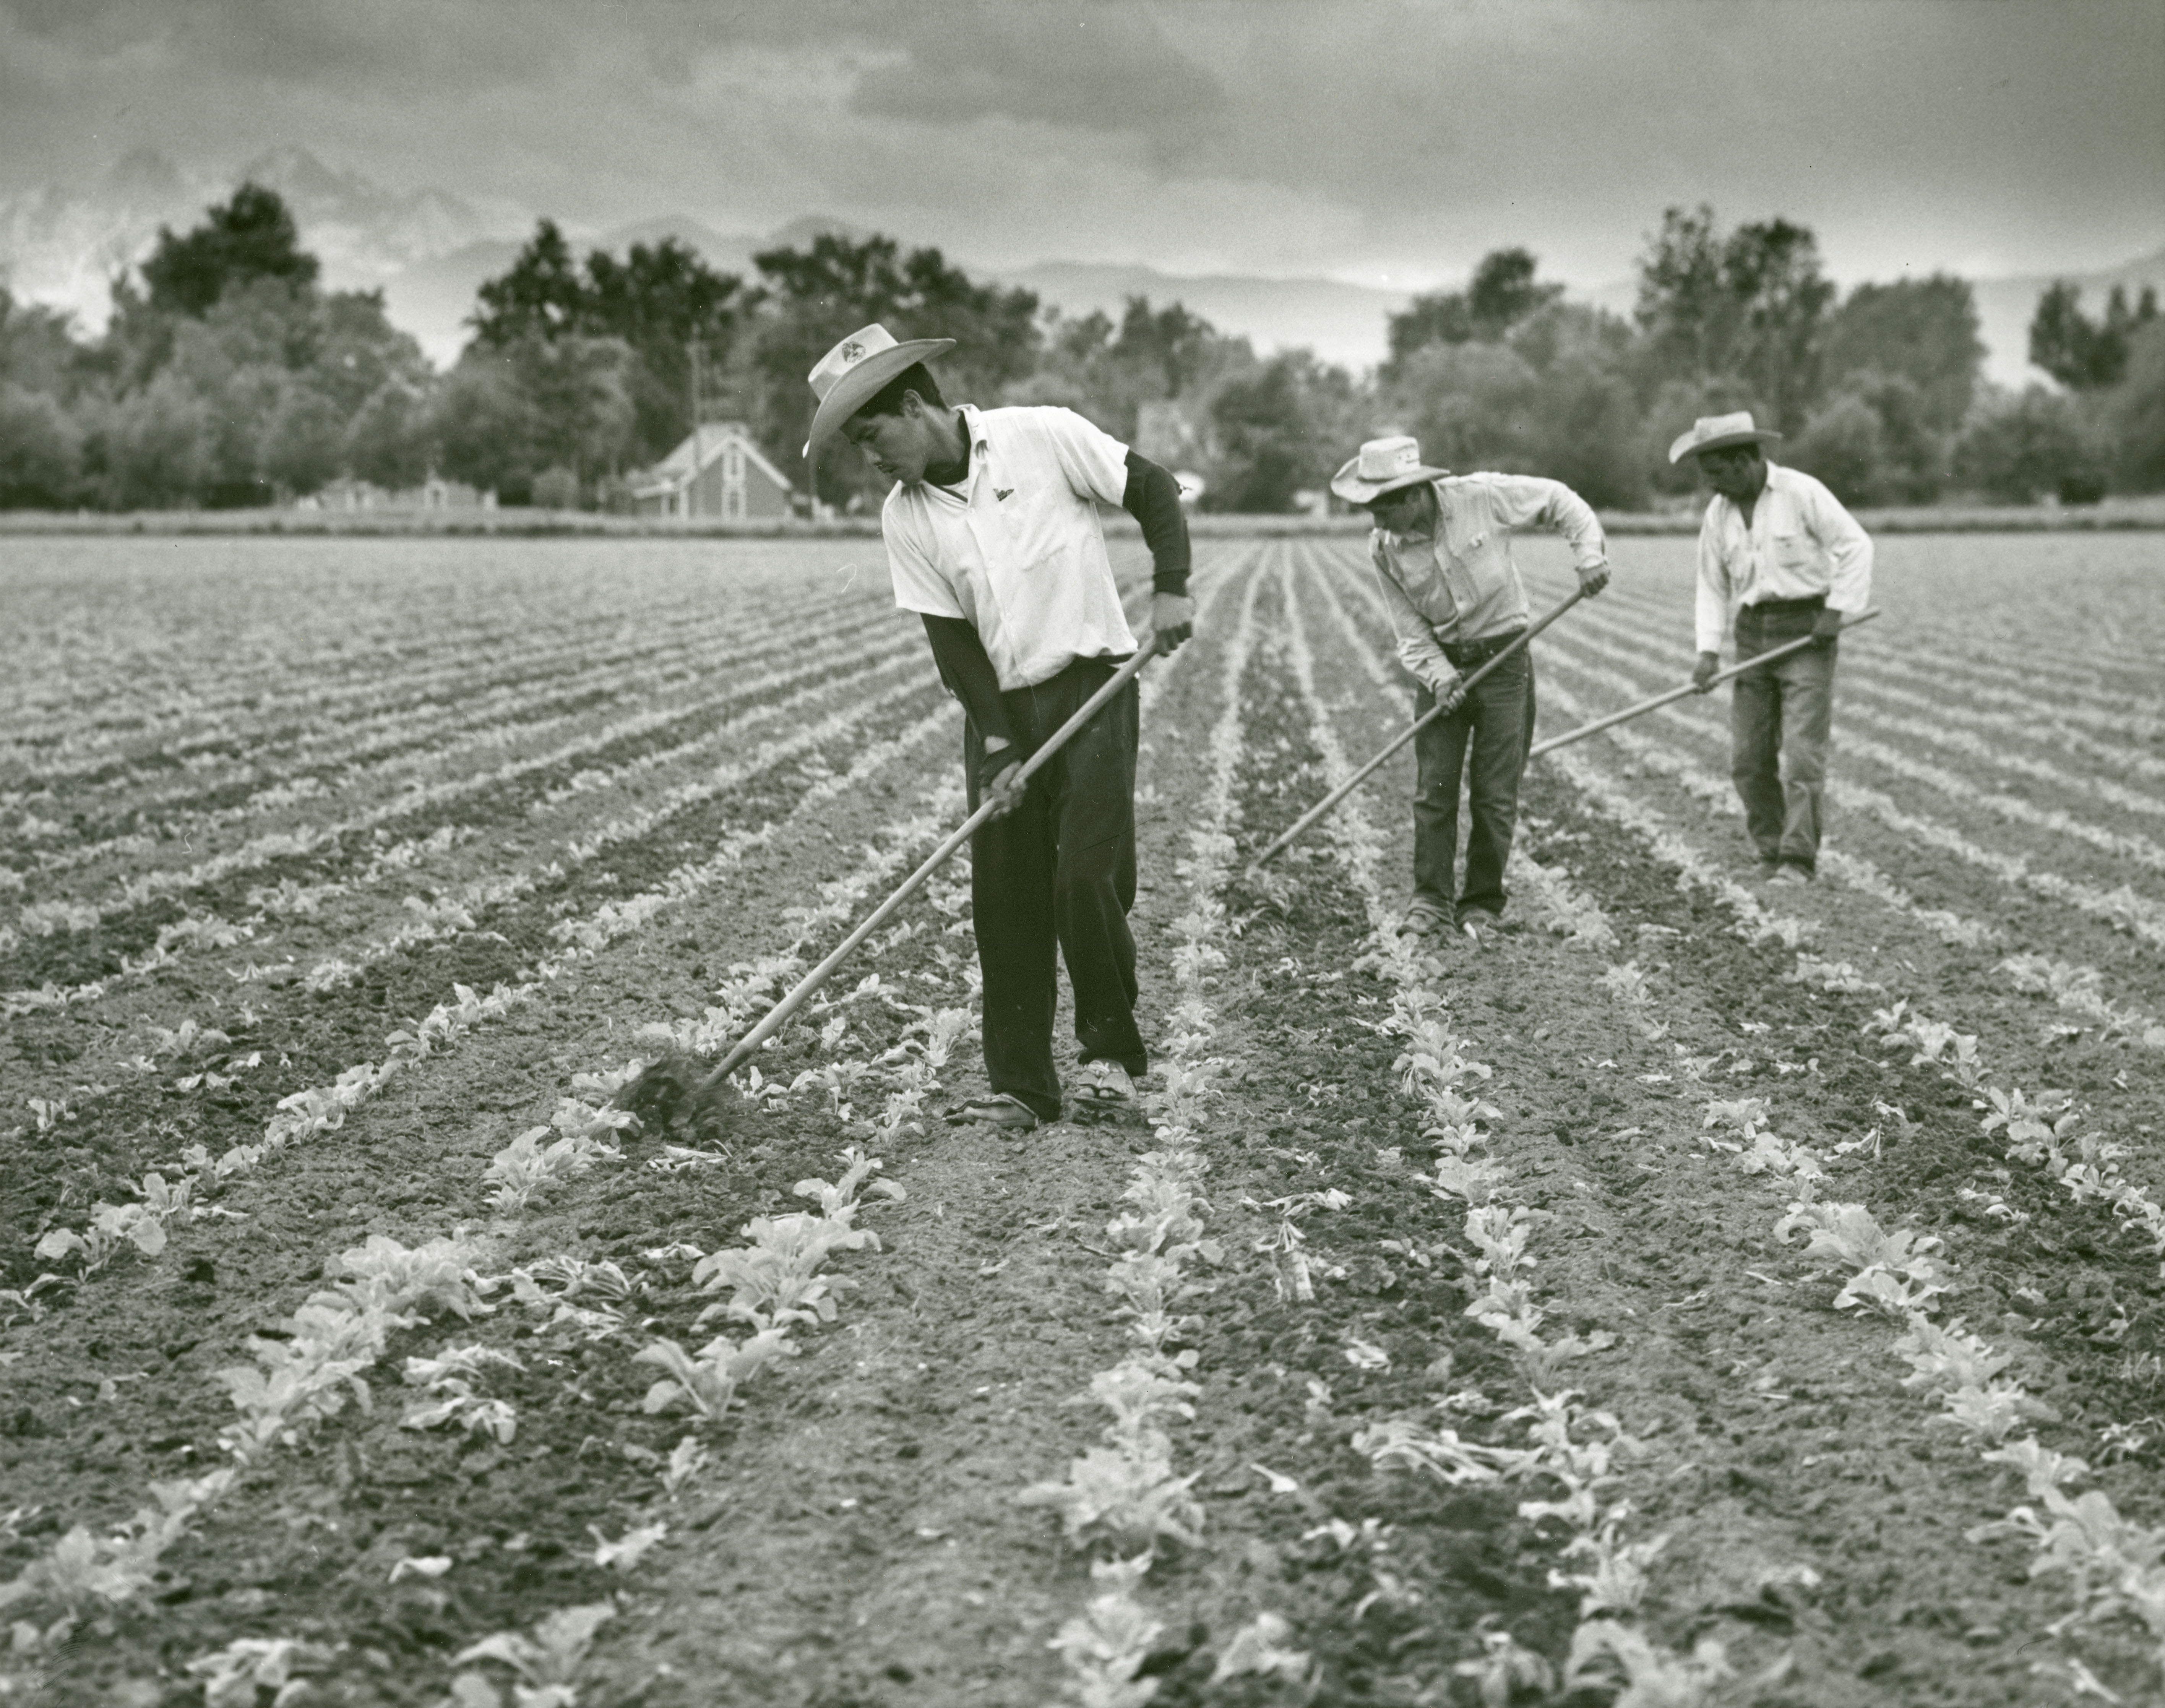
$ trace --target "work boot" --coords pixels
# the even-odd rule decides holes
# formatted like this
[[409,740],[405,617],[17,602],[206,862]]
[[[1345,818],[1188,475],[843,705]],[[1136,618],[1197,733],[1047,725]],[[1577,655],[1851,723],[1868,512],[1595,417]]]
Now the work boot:
[[1398,935],[1431,938],[1448,931],[1451,922],[1446,912],[1431,901],[1417,898],[1411,905],[1397,928]]

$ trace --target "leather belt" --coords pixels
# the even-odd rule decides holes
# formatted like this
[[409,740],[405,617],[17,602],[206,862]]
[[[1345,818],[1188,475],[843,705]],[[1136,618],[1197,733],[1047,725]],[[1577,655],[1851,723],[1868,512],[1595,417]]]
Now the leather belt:
[[1824,608],[1826,595],[1816,594],[1799,598],[1764,600],[1745,605],[1744,610],[1770,613],[1786,613]]
[[1477,666],[1511,646],[1525,631],[1521,628],[1500,635],[1469,642],[1440,644],[1446,657],[1456,667]]

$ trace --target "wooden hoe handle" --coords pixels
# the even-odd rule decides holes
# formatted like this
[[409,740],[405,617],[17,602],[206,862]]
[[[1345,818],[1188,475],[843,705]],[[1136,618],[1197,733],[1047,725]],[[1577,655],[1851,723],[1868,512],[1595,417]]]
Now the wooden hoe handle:
[[[699,1084],[697,1093],[708,1092],[771,1038],[810,996],[822,987],[851,953],[906,901],[993,815],[999,801],[988,797],[867,917],[769,1011]],[[1140,673],[1157,651],[1154,633],[1069,719],[1020,765],[1016,780],[1025,782]]]

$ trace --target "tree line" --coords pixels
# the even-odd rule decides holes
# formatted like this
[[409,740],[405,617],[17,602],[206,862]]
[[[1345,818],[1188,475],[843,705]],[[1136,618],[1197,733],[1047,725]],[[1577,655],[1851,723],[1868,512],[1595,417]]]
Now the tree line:
[[[876,319],[898,335],[957,338],[941,375],[954,397],[978,402],[1069,405],[1155,458],[1202,476],[1205,508],[1273,512],[1304,502],[1358,440],[1389,428],[1415,433],[1435,462],[1556,476],[1606,508],[1639,508],[1689,488],[1691,472],[1667,466],[1666,444],[1697,415],[1746,407],[1788,435],[1781,454],[1857,504],[1925,504],[1954,494],[2019,502],[2165,489],[2165,332],[2153,294],[2113,293],[2096,318],[2066,283],[2043,295],[2031,329],[2030,359],[2061,384],[2012,392],[1987,385],[1971,286],[1946,274],[1839,291],[1824,275],[1812,231],[1779,218],[1722,229],[1710,208],[1668,208],[1639,259],[1637,302],[1629,317],[1569,302],[1523,248],[1486,255],[1464,289],[1421,295],[1389,320],[1388,358],[1358,376],[1301,350],[1262,355],[1178,304],[1130,299],[1121,314],[1061,315],[1027,291],[973,279],[935,250],[830,234],[756,255],[751,280],[720,272],[675,239],[580,256],[545,218],[507,270],[478,288],[466,348],[444,373],[387,320],[380,292],[327,292],[281,197],[249,183],[185,234],[163,229],[148,260],[119,282],[105,333],[84,340],[62,315],[0,295],[0,507],[218,507],[285,502],[344,478],[408,489],[432,473],[497,492],[503,502],[623,507],[634,476],[668,454],[698,419],[744,421],[773,462],[797,478],[813,401],[803,376],[841,335]],[[838,457],[819,473],[819,497],[840,507],[875,500],[870,471]]]

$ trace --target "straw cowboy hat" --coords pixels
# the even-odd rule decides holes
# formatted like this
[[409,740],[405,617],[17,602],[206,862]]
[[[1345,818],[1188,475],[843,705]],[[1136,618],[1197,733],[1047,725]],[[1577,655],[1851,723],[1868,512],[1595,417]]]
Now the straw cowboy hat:
[[1365,441],[1356,457],[1350,460],[1338,470],[1330,484],[1334,493],[1354,505],[1367,505],[1385,492],[1446,476],[1450,470],[1422,463],[1418,441],[1414,437],[1399,435]]
[[1763,444],[1779,440],[1783,436],[1778,432],[1756,428],[1751,412],[1742,411],[1721,415],[1698,418],[1690,431],[1678,438],[1670,447],[1669,461],[1673,465],[1681,461],[1685,456],[1750,444]]
[[956,341],[951,339],[929,339],[898,341],[882,325],[876,323],[861,328],[837,343],[809,372],[809,381],[819,401],[803,452],[808,460],[878,391],[914,364],[935,358],[953,349]]

